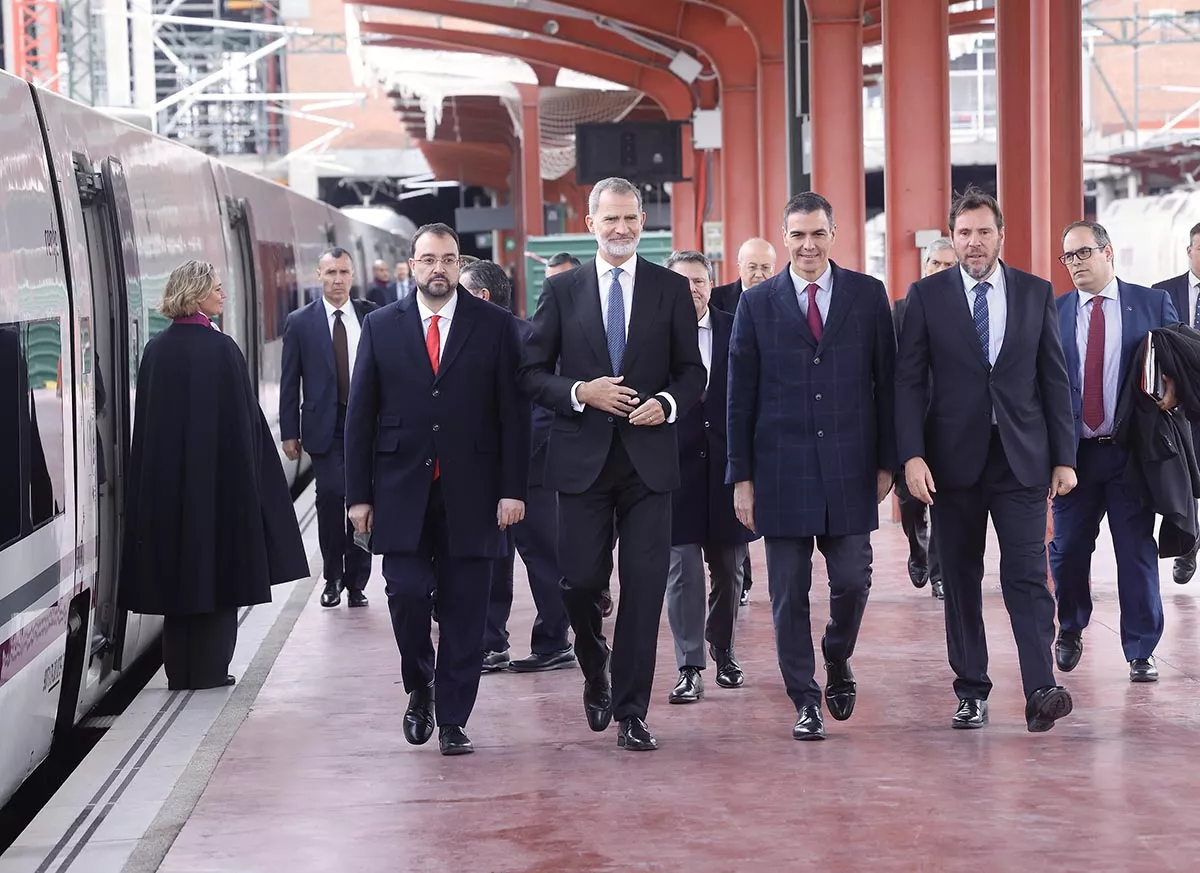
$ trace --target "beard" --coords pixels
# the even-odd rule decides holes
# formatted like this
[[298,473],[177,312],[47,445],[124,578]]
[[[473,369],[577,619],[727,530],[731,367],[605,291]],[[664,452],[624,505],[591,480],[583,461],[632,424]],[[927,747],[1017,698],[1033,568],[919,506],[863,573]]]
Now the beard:
[[597,233],[596,238],[599,248],[606,254],[614,258],[622,260],[626,259],[635,253],[639,241],[638,237],[627,240],[602,239]]
[[967,258],[963,258],[960,262],[962,267],[969,276],[977,281],[985,278],[991,273],[997,262],[998,257],[990,257],[987,261],[981,264],[979,261],[973,262]]
[[447,277],[437,276],[433,276],[425,283],[418,283],[417,287],[420,292],[427,297],[433,299],[441,299],[447,297],[456,290],[456,283],[451,283]]

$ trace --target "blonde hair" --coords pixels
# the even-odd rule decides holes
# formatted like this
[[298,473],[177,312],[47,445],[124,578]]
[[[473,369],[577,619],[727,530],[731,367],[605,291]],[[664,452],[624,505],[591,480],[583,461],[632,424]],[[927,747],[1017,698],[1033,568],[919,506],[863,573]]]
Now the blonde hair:
[[177,318],[190,316],[199,311],[199,304],[212,290],[216,282],[216,269],[211,263],[189,260],[172,271],[167,281],[159,307],[159,311],[168,318]]

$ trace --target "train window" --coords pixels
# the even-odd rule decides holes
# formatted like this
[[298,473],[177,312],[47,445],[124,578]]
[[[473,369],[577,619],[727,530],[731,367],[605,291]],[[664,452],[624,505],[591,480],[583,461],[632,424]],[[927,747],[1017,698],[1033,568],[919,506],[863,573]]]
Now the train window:
[[61,322],[57,319],[41,320],[0,324],[0,502],[0,548],[26,536],[63,512],[66,463],[63,434],[63,400],[61,392],[62,342]]
[[264,342],[281,339],[287,316],[301,306],[298,290],[294,249],[292,245],[263,241],[258,244],[258,256],[263,280],[261,304]]

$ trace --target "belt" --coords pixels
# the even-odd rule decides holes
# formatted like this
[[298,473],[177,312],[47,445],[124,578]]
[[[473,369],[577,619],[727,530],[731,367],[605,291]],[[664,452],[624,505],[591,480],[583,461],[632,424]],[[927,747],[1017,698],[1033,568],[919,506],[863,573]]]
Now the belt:
[[1114,445],[1116,440],[1111,436],[1098,436],[1100,437],[1082,438],[1080,442],[1091,442],[1100,445]]

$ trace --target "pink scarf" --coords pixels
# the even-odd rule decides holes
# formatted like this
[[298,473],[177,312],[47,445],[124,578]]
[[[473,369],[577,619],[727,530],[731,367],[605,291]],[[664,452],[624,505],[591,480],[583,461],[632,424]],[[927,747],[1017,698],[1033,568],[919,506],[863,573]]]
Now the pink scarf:
[[190,316],[177,317],[173,319],[173,323],[178,324],[192,324],[201,325],[215,329],[216,327],[207,316],[198,311]]

